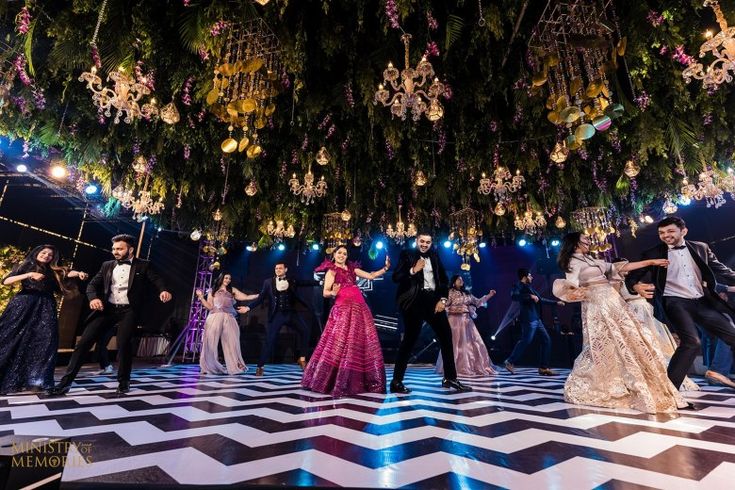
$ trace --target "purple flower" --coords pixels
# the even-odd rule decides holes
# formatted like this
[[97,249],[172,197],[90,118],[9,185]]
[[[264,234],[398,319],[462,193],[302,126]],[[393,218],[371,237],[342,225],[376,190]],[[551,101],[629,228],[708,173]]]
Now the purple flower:
[[583,160],[587,160],[589,156],[589,155],[586,149],[582,147],[583,148],[579,148],[578,153],[579,157]]
[[97,46],[94,43],[91,48],[91,55],[93,63],[93,64],[97,69],[101,68],[101,61],[99,53]]
[[443,128],[444,127],[440,127],[438,130],[438,146],[437,153],[441,155],[444,151],[446,147],[447,141],[446,133]]
[[23,154],[21,158],[25,158],[24,159],[29,157],[30,144],[28,140],[24,140],[22,150],[23,148]]
[[346,152],[349,146],[350,142],[350,135],[348,134],[344,141],[343,141],[341,145],[341,149],[343,153]]
[[319,124],[318,129],[321,130],[322,130],[328,126],[331,120],[331,114],[327,114],[321,123]]
[[424,55],[426,57],[437,57],[441,54],[440,53],[437,43],[433,41],[427,43],[426,48]]
[[26,59],[24,54],[20,53],[13,61],[13,65],[22,83],[27,86],[32,84],[32,82],[25,70]]
[[653,10],[650,10],[647,16],[647,20],[653,27],[657,27],[663,24],[664,20],[665,20],[662,14],[660,14]]
[[641,91],[639,95],[635,97],[634,101],[638,107],[641,111],[645,111],[651,103],[650,97],[645,91]]
[[694,62],[694,57],[690,56],[685,53],[683,45],[679,45],[675,48],[675,52],[672,55],[672,59],[680,63],[685,66],[687,66]]
[[516,107],[516,112],[514,113],[513,120],[513,124],[516,125],[522,121],[523,117],[523,109],[520,105]]
[[192,102],[191,93],[192,86],[193,82],[193,76],[189,76],[185,82],[182,89],[182,95],[181,99],[183,104],[187,106],[190,106]]
[[329,128],[328,133],[327,131],[326,139],[330,139],[333,135],[336,130],[336,128],[335,124],[332,124]]
[[304,151],[308,148],[309,140],[307,132],[306,134],[305,132],[304,137],[301,147],[301,150]]
[[444,91],[442,95],[445,99],[446,100],[451,100],[453,96],[453,91],[451,87],[448,83],[444,82]]
[[220,20],[216,22],[210,27],[210,34],[214,37],[218,36],[225,30],[229,28],[229,22],[222,20]]
[[354,108],[355,104],[354,96],[353,95],[352,86],[350,82],[349,82],[345,84],[344,91],[345,99],[347,104],[350,108]]
[[668,47],[666,46],[662,46],[659,51],[659,54],[662,55],[666,55],[668,52]]
[[711,112],[708,112],[704,114],[703,119],[703,124],[704,126],[708,126],[711,125],[713,121],[713,117]]
[[30,28],[31,16],[27,6],[24,6],[17,15],[15,19],[17,32],[24,35],[27,34]]
[[427,23],[429,30],[434,31],[438,29],[438,24],[437,20],[433,17],[432,13],[430,10],[426,12]]
[[493,133],[497,132],[498,128],[498,122],[494,120],[492,120],[489,125],[489,128],[492,133]]
[[198,50],[198,54],[200,58],[201,61],[205,61],[209,59],[209,55],[208,51],[204,48],[199,48]]
[[191,0],[183,0],[183,6],[185,7],[189,7],[190,5]]
[[37,109],[42,110],[45,108],[46,100],[44,94],[43,88],[34,87],[32,91],[33,96],[34,100],[34,104]]
[[189,160],[191,152],[191,148],[189,144],[185,144],[183,148],[183,156],[185,160]]
[[399,29],[400,27],[398,16],[398,12],[395,0],[386,0],[385,8],[385,12],[390,24],[393,29]]
[[[392,146],[388,140],[385,141],[386,155],[388,159],[388,160],[392,160],[395,156],[394,150]],[[381,182],[380,178],[379,177],[379,182]]]
[[289,89],[291,85],[291,82],[288,74],[285,69],[284,69],[281,75],[281,84],[284,89],[285,90]]

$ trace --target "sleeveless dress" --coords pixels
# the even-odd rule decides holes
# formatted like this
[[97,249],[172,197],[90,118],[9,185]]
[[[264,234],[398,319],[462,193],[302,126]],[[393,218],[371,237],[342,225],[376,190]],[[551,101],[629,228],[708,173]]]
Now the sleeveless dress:
[[[461,376],[476,376],[489,375],[497,373],[490,359],[487,348],[478,331],[472,317],[478,307],[485,304],[481,299],[453,288],[449,292],[446,307],[448,318],[452,333],[452,340],[457,374]],[[443,375],[443,360],[440,352],[435,367],[435,372]]]
[[355,269],[358,265],[350,262],[347,269],[337,267],[330,261],[326,261],[317,270],[333,270],[335,274],[335,283],[341,286],[318,344],[304,372],[302,383],[304,388],[338,397],[362,393],[386,393],[386,378],[381,348],[372,315],[356,282]]
[[52,271],[41,271],[31,267],[16,267],[7,277],[34,271],[42,272],[46,277],[40,281],[26,279],[21,282],[21,290],[10,300],[0,318],[0,393],[11,393],[26,390],[44,390],[53,387],[53,378],[59,338],[56,302],[53,294],[60,291]]
[[[235,300],[232,294],[225,289],[219,289],[213,296],[213,308],[210,312],[205,322],[200,361],[201,374],[226,374],[235,375],[248,371],[242,358],[240,346],[240,330],[236,318],[237,312],[234,307]],[[221,341],[225,360],[226,368],[218,361],[218,345]]]

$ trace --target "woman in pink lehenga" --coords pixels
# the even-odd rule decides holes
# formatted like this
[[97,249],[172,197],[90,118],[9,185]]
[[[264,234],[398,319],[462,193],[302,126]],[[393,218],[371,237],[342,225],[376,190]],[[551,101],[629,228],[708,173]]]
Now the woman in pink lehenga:
[[[451,280],[446,309],[450,326],[452,331],[452,340],[457,374],[461,376],[471,376],[497,374],[491,361],[486,347],[474,324],[473,320],[476,316],[476,309],[481,306],[486,305],[487,300],[491,298],[497,293],[493,290],[478,299],[465,290],[463,279],[460,275],[454,275]],[[443,374],[443,364],[441,354],[439,354],[435,369],[437,373]]]
[[386,393],[386,378],[381,348],[371,313],[356,283],[357,277],[372,279],[382,276],[390,268],[390,259],[386,256],[385,266],[377,271],[370,273],[361,270],[357,263],[347,263],[347,248],[339,245],[334,252],[332,260],[327,259],[315,271],[326,271],[323,292],[324,297],[332,297],[336,298],[323,332],[316,348],[304,372],[302,386],[310,390],[338,397],[362,393]]
[[[240,344],[240,331],[236,317],[238,312],[234,306],[236,301],[248,301],[256,299],[258,295],[247,295],[231,286],[231,274],[223,272],[215,281],[214,286],[205,300],[202,290],[197,290],[196,294],[203,306],[209,310],[209,314],[205,322],[200,357],[200,368],[202,374],[228,374],[233,375],[245,372],[247,368],[242,358]],[[226,368],[218,361],[218,345],[221,339]]]

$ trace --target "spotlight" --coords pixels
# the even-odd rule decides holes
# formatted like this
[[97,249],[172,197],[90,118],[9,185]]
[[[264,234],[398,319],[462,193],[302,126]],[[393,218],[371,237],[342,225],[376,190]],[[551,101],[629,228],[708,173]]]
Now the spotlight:
[[445,240],[443,243],[444,248],[450,248],[452,246],[452,242],[448,240]]
[[17,172],[24,173],[28,171],[28,167],[24,164],[18,164],[16,167]]
[[640,222],[644,224],[649,224],[653,223],[654,220],[653,219],[650,215],[641,215],[639,218]]
[[410,247],[415,249],[417,246],[417,245],[416,241],[413,241],[410,243]]
[[496,336],[494,335],[492,335],[491,338],[492,341],[496,340]]
[[375,244],[375,248],[378,250],[382,250],[384,247],[384,243],[381,241],[377,241]]
[[283,243],[279,243],[281,244],[278,244],[277,248],[279,251],[283,251],[287,248],[286,247]]
[[246,250],[250,252],[255,252],[257,249],[257,244],[254,242],[246,246]]
[[691,198],[690,198],[686,196],[681,196],[679,200],[679,204],[680,204],[683,206],[687,206],[691,204]]
[[313,249],[311,250],[317,251],[321,248],[320,247],[318,243],[313,243],[311,247]]
[[528,243],[528,242],[525,238],[521,238],[517,243],[519,247],[525,247]]
[[61,179],[65,178],[68,174],[67,170],[64,166],[60,165],[57,164],[52,167],[50,171],[52,177],[56,178],[57,179]]
[[487,245],[486,242],[480,242],[479,244],[479,248],[486,248]]
[[160,225],[157,229],[158,232],[161,232],[163,229]]
[[558,239],[553,239],[551,242],[551,246],[553,247],[557,247],[560,246],[560,240]]
[[93,184],[90,184],[86,186],[85,191],[86,194],[91,195],[95,194],[98,192],[98,188],[97,186]]

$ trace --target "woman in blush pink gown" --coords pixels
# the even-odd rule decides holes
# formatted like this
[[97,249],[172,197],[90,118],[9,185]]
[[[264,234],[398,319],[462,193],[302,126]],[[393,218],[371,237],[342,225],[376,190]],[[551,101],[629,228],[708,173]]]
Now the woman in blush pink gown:
[[[457,374],[461,376],[473,376],[497,374],[491,361],[486,347],[473,321],[476,316],[476,309],[484,304],[496,294],[494,290],[479,298],[475,297],[465,290],[463,279],[460,275],[454,275],[451,280],[446,309],[450,326],[452,331],[452,340]],[[437,373],[443,374],[443,364],[441,354],[439,354],[435,369]]]
[[[231,286],[231,274],[224,272],[215,280],[214,286],[205,300],[202,290],[196,290],[196,295],[204,306],[210,312],[205,322],[200,357],[200,368],[202,374],[228,374],[233,375],[245,372],[247,368],[242,358],[240,344],[240,331],[236,316],[238,312],[235,308],[235,301],[249,301],[255,299],[257,295],[247,295]],[[226,367],[219,362],[218,355],[218,346],[221,340]]]
[[390,268],[390,259],[386,256],[385,266],[377,271],[370,273],[361,270],[358,264],[347,262],[347,248],[339,245],[334,252],[332,260],[327,259],[315,271],[326,271],[323,292],[324,297],[334,297],[335,301],[320,339],[303,375],[302,386],[313,391],[328,394],[338,397],[362,393],[386,393],[386,378],[381,348],[372,315],[356,283],[357,277],[372,279],[382,276]]

